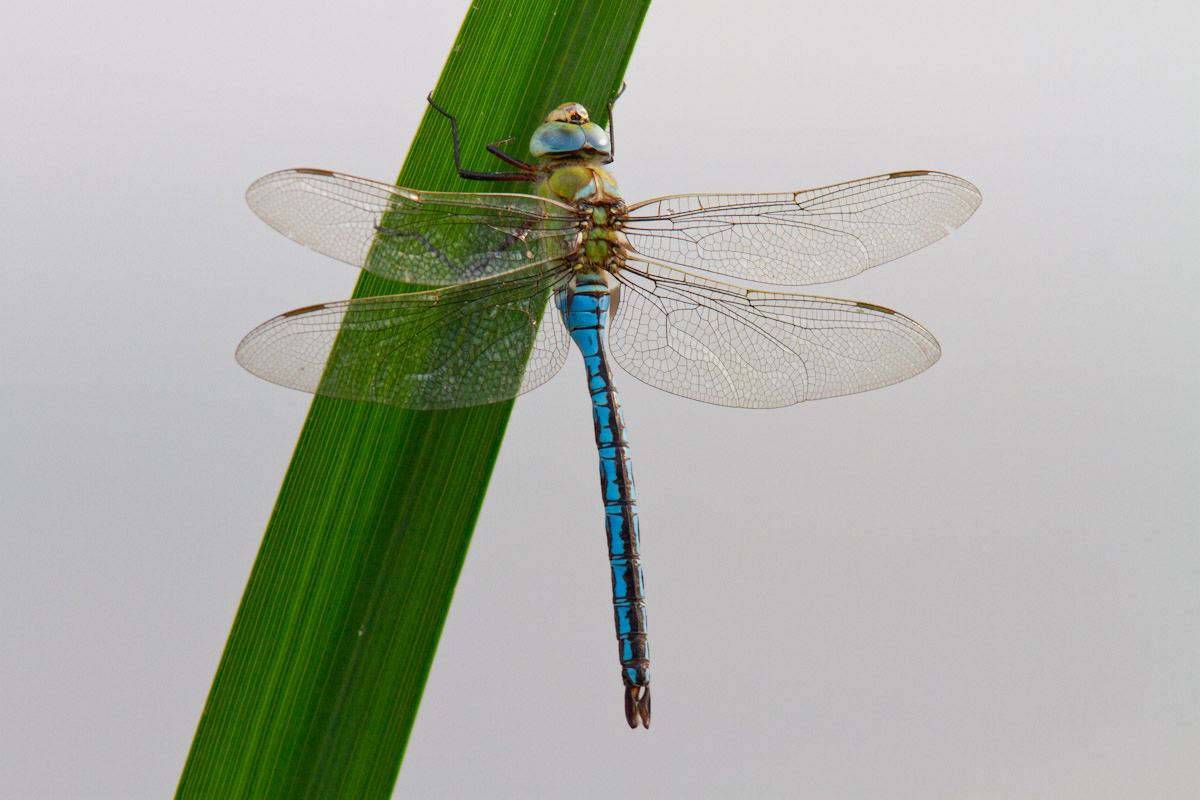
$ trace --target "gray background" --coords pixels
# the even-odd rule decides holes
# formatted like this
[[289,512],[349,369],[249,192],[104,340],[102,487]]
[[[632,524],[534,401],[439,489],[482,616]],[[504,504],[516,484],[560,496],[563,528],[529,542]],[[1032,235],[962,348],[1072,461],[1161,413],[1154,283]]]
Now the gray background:
[[[1197,478],[1198,122],[1195,8],[1181,3],[658,3],[647,17],[619,110],[618,176],[629,200],[688,191],[782,191],[915,167],[958,173],[981,186],[985,203],[968,225],[930,249],[816,293],[886,304],[918,319],[941,339],[945,356],[929,373],[881,391],[769,412],[722,409],[676,398],[620,377],[640,492],[655,671],[654,729],[632,734],[623,723],[591,426],[578,355],[555,381],[518,401],[396,791],[410,797],[492,797],[1189,798],[1200,796],[1200,612]],[[394,2],[169,4],[120,0],[111,4],[9,4],[0,15],[0,282],[0,492],[0,796],[16,798],[162,798],[172,793],[309,399],[251,377],[234,364],[233,346],[254,325],[288,308],[349,296],[356,272],[291,244],[256,220],[240,197],[252,179],[278,168],[313,165],[391,181],[397,171],[464,13],[464,3]],[[536,583],[523,580],[530,552],[545,568]]]

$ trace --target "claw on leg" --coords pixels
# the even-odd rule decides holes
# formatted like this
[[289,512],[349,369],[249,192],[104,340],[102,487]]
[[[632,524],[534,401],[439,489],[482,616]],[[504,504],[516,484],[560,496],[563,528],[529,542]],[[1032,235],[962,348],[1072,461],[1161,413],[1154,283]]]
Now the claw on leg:
[[648,685],[637,686],[632,685],[626,686],[625,703],[625,710],[627,722],[631,728],[636,729],[640,725],[648,729],[650,725],[651,713],[651,705],[650,690]]

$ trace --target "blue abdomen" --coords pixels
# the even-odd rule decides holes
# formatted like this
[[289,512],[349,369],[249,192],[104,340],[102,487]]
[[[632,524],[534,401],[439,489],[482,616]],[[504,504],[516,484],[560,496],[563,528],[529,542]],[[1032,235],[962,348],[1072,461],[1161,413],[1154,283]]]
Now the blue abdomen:
[[626,687],[626,710],[628,723],[635,728],[639,722],[648,727],[650,715],[648,645],[642,571],[639,554],[639,533],[634,484],[622,410],[606,357],[606,329],[611,301],[610,278],[602,269],[579,272],[557,298],[558,308],[573,339],[583,355],[587,375],[599,461],[613,591],[614,615],[623,677]]

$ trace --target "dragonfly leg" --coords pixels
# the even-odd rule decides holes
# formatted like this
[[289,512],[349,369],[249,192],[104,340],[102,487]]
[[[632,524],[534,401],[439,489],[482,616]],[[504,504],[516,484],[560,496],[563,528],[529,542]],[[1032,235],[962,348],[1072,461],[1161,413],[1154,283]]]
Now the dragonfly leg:
[[623,94],[628,85],[623,81],[617,94],[607,103],[608,119],[608,130],[610,145],[610,150],[607,156],[601,163],[610,163],[614,160],[615,154],[615,144],[613,118],[613,107],[615,103]]
[[454,158],[457,172],[464,179],[488,181],[532,181],[531,173],[536,172],[536,168],[499,151],[498,145],[513,140],[511,138],[492,143],[488,147],[489,151],[511,164],[520,168],[523,172],[513,173],[468,171],[461,167],[459,139],[457,129],[457,121],[454,115],[443,109],[433,101],[431,92],[427,97],[427,101],[431,107],[450,121],[452,137]]
[[[500,149],[500,145],[514,141],[516,137],[509,137],[489,144],[485,147],[488,151],[501,160],[526,172],[533,173],[537,171],[537,168],[518,159]],[[526,180],[532,180],[530,177]]]
[[625,712],[628,724],[631,728],[636,729],[640,724],[647,729],[650,727],[651,713],[651,704],[650,687],[646,685],[639,686],[631,685],[626,687],[625,702]]

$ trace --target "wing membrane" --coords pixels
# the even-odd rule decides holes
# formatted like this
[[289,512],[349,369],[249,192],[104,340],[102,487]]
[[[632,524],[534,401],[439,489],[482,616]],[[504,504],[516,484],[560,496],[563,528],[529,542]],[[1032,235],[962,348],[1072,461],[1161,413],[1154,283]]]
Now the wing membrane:
[[680,195],[643,202],[630,208],[625,232],[631,246],[646,257],[732,278],[775,285],[806,285],[843,279],[926,246],[965,222],[982,201],[978,189],[964,179],[938,172],[916,171],[889,174],[796,193],[740,195]]
[[451,285],[496,276],[559,258],[575,249],[579,236],[576,217],[571,207],[532,195],[504,194],[420,192],[323,170],[297,169],[273,173],[254,182],[247,191],[246,200],[256,214],[275,229],[301,244],[390,280],[433,286]]
[[538,269],[519,275],[415,293],[328,303],[286,313],[259,326],[244,338],[237,350],[237,359],[249,372],[282,385],[322,395],[373,402],[409,409],[443,409],[479,405],[510,399],[545,382],[562,367],[568,348],[568,336],[557,314],[542,316],[553,289],[568,279],[562,270],[550,274]]
[[931,366],[940,357],[940,347],[932,335],[913,320],[886,308],[858,302],[793,294],[755,291],[722,284],[657,264],[637,262],[617,274],[624,288],[608,336],[610,349],[619,365],[639,380],[677,395],[720,405],[753,408],[767,408],[875,389],[906,379]]

